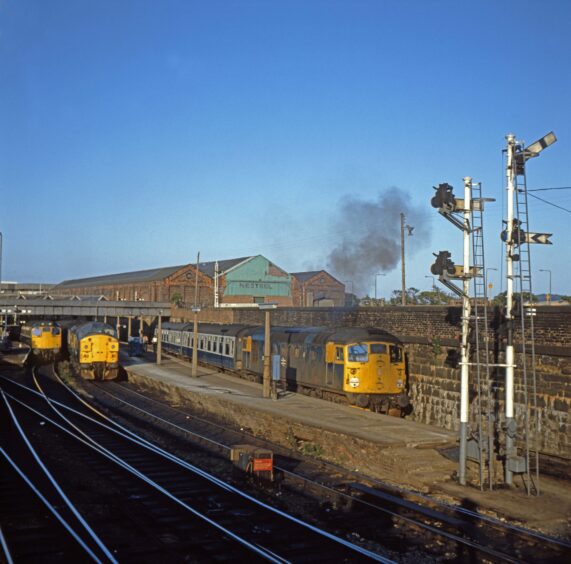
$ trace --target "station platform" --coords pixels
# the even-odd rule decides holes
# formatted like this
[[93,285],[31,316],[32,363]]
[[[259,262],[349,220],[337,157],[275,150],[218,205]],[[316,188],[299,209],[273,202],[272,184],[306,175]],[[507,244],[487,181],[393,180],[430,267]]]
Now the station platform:
[[459,485],[454,476],[458,463],[447,456],[457,446],[457,433],[415,422],[289,392],[281,394],[278,400],[262,398],[262,384],[250,382],[214,369],[198,367],[198,377],[192,377],[190,362],[164,355],[162,365],[156,365],[154,354],[146,353],[145,357],[131,358],[121,353],[121,361],[126,371],[129,384],[144,393],[155,394],[173,405],[187,408],[197,415],[208,416],[233,428],[244,430],[278,444],[338,465],[349,470],[399,486],[430,494],[434,498],[453,504],[467,504],[485,513],[567,539],[571,538],[571,482],[547,477],[541,477],[542,496],[528,497],[521,483],[513,488],[497,488],[492,491]]
[[273,442],[335,463],[346,468],[377,478],[426,491],[430,484],[448,480],[457,466],[439,452],[443,449],[451,448],[456,444],[457,434],[427,425],[346,405],[339,404],[291,392],[281,392],[278,400],[263,398],[261,384],[250,382],[214,369],[198,367],[198,377],[192,377],[190,362],[171,357],[163,357],[162,365],[157,365],[149,358],[121,358],[131,384],[155,391],[175,404],[186,405],[196,412],[213,417],[231,427],[243,429]]

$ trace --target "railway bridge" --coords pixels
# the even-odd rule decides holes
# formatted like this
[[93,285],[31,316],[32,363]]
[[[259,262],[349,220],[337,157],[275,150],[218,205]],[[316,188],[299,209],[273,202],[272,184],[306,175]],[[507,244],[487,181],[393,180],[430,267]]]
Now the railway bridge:
[[60,299],[0,297],[0,314],[5,321],[6,317],[13,319],[23,318],[80,317],[87,317],[91,316],[100,317],[141,317],[145,318],[162,316],[168,318],[171,314],[171,304],[167,302],[127,301],[111,301],[99,298],[95,299],[86,298]]

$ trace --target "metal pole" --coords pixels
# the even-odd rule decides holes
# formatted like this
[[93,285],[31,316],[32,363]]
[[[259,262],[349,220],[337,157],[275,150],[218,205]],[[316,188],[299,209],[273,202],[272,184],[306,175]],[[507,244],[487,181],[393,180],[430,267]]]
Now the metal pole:
[[471,214],[471,177],[464,177],[464,198],[463,255],[463,294],[462,321],[461,366],[461,387],[460,410],[460,434],[459,473],[459,481],[461,485],[466,485],[466,469],[467,433],[469,417],[469,344],[468,340],[471,306],[469,294],[470,274],[470,236]]
[[270,310],[265,310],[265,325],[264,348],[263,377],[263,398],[270,398]]
[[200,252],[198,252],[197,255],[197,259],[195,273],[195,288],[194,303],[194,307],[198,307],[198,284],[199,270],[199,266]]
[[375,299],[377,299],[377,282],[378,276],[386,276],[386,274],[384,273],[377,273],[375,276]]
[[120,318],[118,315],[117,318],[116,323],[117,337],[119,341],[121,340],[120,337],[121,337],[120,332],[121,325],[120,322]]
[[217,308],[219,307],[219,285],[218,287],[219,281],[218,279],[219,275],[219,270],[218,261],[215,262],[214,284],[214,307]]
[[156,364],[159,365],[162,363],[162,312],[160,312],[158,316],[157,329],[157,339],[156,360]]
[[192,377],[197,377],[198,373],[198,312],[198,308],[194,308],[193,327],[193,344],[192,367]]
[[514,205],[515,157],[515,138],[513,134],[506,135],[507,143],[507,165],[506,169],[507,179],[507,229],[506,252],[506,284],[507,288],[506,297],[506,317],[507,331],[505,389],[505,417],[506,439],[505,480],[506,484],[511,485],[513,480],[513,474],[509,468],[509,460],[513,453],[516,424],[514,418],[514,376],[513,313],[513,254],[514,250],[513,237]]
[[129,337],[131,336],[132,328],[132,316],[128,316],[127,335],[127,341],[129,341]]
[[200,252],[198,252],[197,257],[195,277],[195,286],[194,307],[192,308],[193,314],[193,350],[191,366],[191,371],[192,377],[198,377],[198,314],[200,310],[198,306],[198,286],[199,272]]
[[547,303],[551,303],[552,289],[552,271],[549,269],[540,269],[539,272],[547,272],[549,275],[549,292],[547,298]]
[[405,222],[404,224],[405,218],[404,213],[400,213],[401,227],[401,257],[402,279],[402,288],[401,305],[406,305],[406,292],[405,269],[405,239],[404,234]]

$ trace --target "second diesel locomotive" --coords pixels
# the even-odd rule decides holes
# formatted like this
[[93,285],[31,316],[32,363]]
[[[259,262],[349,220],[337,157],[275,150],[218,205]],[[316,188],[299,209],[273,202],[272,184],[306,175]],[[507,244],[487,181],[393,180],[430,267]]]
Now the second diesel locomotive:
[[62,330],[58,323],[51,321],[35,321],[21,327],[20,334],[20,341],[30,346],[32,357],[36,363],[49,363],[53,362],[59,357],[62,347]]
[[68,351],[73,368],[82,378],[94,380],[109,380],[117,378],[119,363],[119,343],[115,328],[102,322],[92,321],[71,327],[68,332]]
[[[323,397],[336,401],[343,398],[351,404],[381,412],[388,412],[392,407],[402,411],[409,403],[406,387],[406,371],[403,347],[396,337],[379,329],[307,327],[303,328],[271,327],[271,353],[275,359],[279,355],[280,380],[290,389]],[[263,372],[264,328],[240,325],[224,325],[201,324],[198,337],[198,359],[203,362],[254,376],[259,380]],[[165,350],[192,359],[193,345],[193,324],[175,323],[164,323],[162,327],[162,342]]]

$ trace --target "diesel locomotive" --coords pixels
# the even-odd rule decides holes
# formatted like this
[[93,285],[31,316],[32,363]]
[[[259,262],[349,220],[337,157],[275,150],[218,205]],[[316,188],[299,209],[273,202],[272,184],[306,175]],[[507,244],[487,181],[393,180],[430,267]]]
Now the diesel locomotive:
[[36,363],[52,363],[59,357],[62,347],[62,330],[58,323],[51,321],[34,321],[21,327],[20,334],[20,341],[30,346],[32,359]]
[[109,380],[117,378],[119,363],[119,343],[115,328],[102,322],[93,321],[73,326],[69,329],[67,343],[70,360],[75,371],[83,378],[94,380]]
[[[405,358],[402,345],[396,337],[380,329],[307,327],[296,328],[275,326],[271,328],[271,347],[272,361],[279,363],[279,367],[274,367],[274,373],[279,372],[281,383],[288,389],[322,397],[335,401],[347,401],[351,404],[381,412],[387,412],[392,409],[404,410],[408,405]],[[264,328],[256,326],[200,324],[197,347],[199,361],[238,372],[261,380],[263,370]],[[161,338],[164,350],[192,359],[193,351],[193,325],[184,323],[163,323]]]

